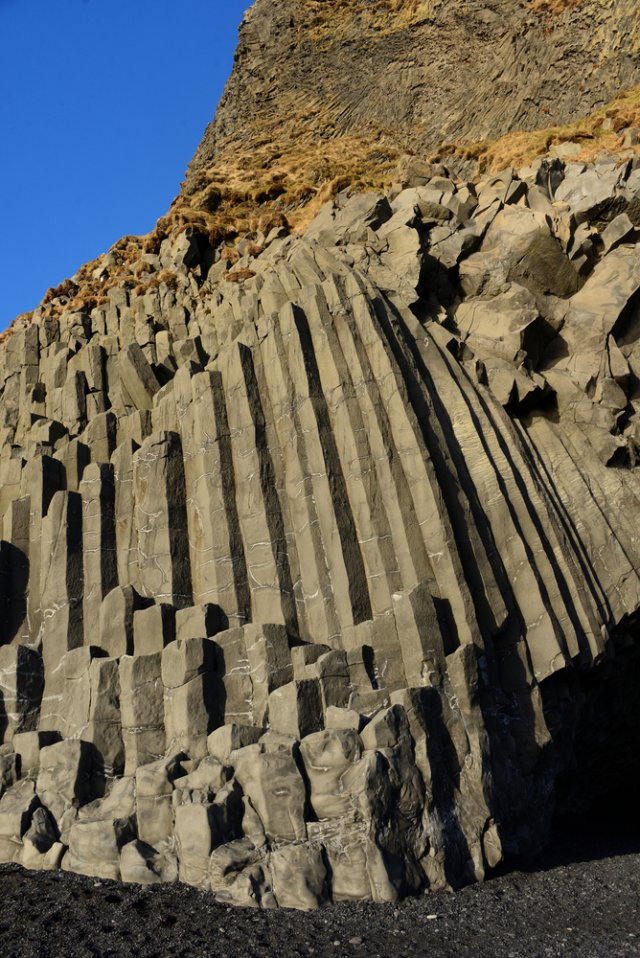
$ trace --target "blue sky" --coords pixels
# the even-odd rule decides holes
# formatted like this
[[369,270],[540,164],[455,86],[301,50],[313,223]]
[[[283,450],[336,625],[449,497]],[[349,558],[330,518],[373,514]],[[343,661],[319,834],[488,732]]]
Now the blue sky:
[[251,0],[0,0],[0,329],[4,329],[15,316],[36,306],[48,288],[74,273],[81,264],[105,251],[122,235],[148,232],[176,194],[186,167],[212,117],[232,65],[238,25]]

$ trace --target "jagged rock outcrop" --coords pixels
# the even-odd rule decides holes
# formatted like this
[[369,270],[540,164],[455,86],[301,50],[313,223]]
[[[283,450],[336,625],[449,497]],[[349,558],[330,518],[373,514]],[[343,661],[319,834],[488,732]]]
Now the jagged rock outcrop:
[[[550,163],[473,184],[452,181],[444,170],[394,194],[343,194],[323,208],[304,236],[257,235],[230,274],[192,233],[168,240],[143,262],[160,279],[153,291],[111,290],[108,306],[36,319],[11,335],[2,354],[1,548],[0,853],[2,860],[138,882],[185,880],[233,903],[306,907],[349,898],[391,900],[404,893],[478,880],[507,854],[537,849],[547,836],[559,782],[573,769],[593,727],[592,698],[601,669],[615,695],[636,655],[640,555],[637,521],[640,168],[604,161],[593,167]],[[634,695],[626,692],[610,718],[601,710],[603,748],[625,709],[632,741],[640,726]]]

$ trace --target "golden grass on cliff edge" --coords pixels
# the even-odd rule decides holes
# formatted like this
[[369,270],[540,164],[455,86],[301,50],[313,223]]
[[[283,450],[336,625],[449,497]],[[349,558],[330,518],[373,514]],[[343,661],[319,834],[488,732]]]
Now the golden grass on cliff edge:
[[[621,153],[624,143],[624,131],[631,128],[640,128],[640,85],[621,93],[608,104],[587,117],[563,126],[554,126],[530,132],[516,131],[494,140],[469,143],[445,143],[430,155],[431,162],[446,162],[447,157],[456,157],[477,161],[479,173],[490,172],[499,172],[509,167],[523,167],[547,153],[551,147],[570,142],[579,144],[582,148],[572,159],[587,162],[592,161],[605,150],[615,155]],[[640,152],[637,147],[630,147],[628,152]]]
[[[191,226],[207,234],[212,244],[221,247],[230,267],[238,257],[233,244],[242,235],[285,223],[302,233],[322,204],[344,189],[383,190],[390,186],[398,158],[405,150],[392,132],[366,128],[345,136],[333,136],[331,115],[308,103],[302,116],[291,111],[276,129],[265,124],[243,148],[231,143],[220,161],[206,170],[198,190],[190,195],[181,193],[150,234],[140,237],[126,236],[110,249],[112,263],[106,282],[96,276],[103,257],[86,264],[77,272],[74,283],[66,282],[48,292],[42,304],[44,312],[54,316],[61,311],[88,310],[107,301],[107,292],[111,287],[128,284],[139,293],[159,282],[134,267],[144,252],[157,252],[164,237]],[[625,130],[640,126],[640,85],[623,93],[588,117],[564,126],[556,126],[531,132],[514,132],[490,142],[444,144],[428,158],[433,162],[446,162],[449,157],[475,162],[478,173],[497,172],[510,167],[524,167],[560,143],[577,142],[582,148],[574,159],[590,161],[603,151],[621,154]],[[10,331],[0,336],[1,343]]]

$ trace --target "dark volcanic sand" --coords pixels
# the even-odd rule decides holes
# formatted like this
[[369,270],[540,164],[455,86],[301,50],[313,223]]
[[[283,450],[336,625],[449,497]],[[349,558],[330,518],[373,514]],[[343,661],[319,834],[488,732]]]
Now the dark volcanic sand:
[[240,956],[287,958],[298,956],[366,958],[415,958],[546,958],[552,956],[591,958],[640,957],[640,839],[610,836],[598,838],[575,836],[556,841],[554,851],[535,863],[455,893],[434,893],[393,906],[366,903],[342,904],[311,913],[233,909],[215,904],[211,896],[181,885],[157,887],[124,886],[62,873],[28,873],[16,866],[0,866],[0,958],[129,958],[236,958]]

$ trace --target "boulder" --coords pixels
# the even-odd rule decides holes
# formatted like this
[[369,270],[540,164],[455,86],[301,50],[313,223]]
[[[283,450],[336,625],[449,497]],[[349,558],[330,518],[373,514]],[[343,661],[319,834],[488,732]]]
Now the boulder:
[[120,879],[120,849],[135,838],[135,798],[133,777],[126,777],[115,781],[108,795],[84,806],[69,831],[69,848],[62,865],[64,870],[96,877],[116,880]]
[[174,780],[183,773],[179,757],[174,757],[162,759],[137,768],[134,774],[136,803],[136,829],[138,838],[149,846],[157,848],[170,840],[173,832],[173,816],[172,797]]
[[92,800],[95,785],[94,774],[94,750],[88,742],[68,740],[44,747],[40,753],[40,765],[36,782],[36,788],[38,796],[43,805],[50,811],[55,821],[59,824],[65,812],[72,808],[76,809]]
[[269,695],[268,706],[269,721],[272,727],[278,731],[289,734],[297,738],[301,738],[322,727],[323,721],[322,699],[320,685],[318,679],[308,679],[297,682],[290,682],[277,689]]
[[266,858],[251,842],[248,838],[242,838],[222,845],[213,851],[209,861],[209,886],[216,899],[223,903],[246,907],[257,907],[268,908],[276,905],[271,886],[271,878]]
[[279,906],[304,910],[315,908],[328,901],[326,868],[321,851],[306,844],[292,844],[275,849],[269,856],[269,865],[271,874],[273,894]]
[[177,862],[171,851],[160,852],[148,845],[136,839],[122,846],[120,856],[120,875],[123,882],[143,885],[165,883],[176,881],[178,877]]
[[306,836],[305,815],[306,792],[303,779],[292,755],[286,751],[262,752],[259,745],[249,745],[233,753],[231,758],[235,771],[236,779],[257,814],[269,840],[287,842],[303,840]]
[[22,852],[23,838],[31,826],[32,818],[39,804],[33,781],[25,780],[14,785],[6,790],[0,800],[0,862],[8,862],[19,861]]

